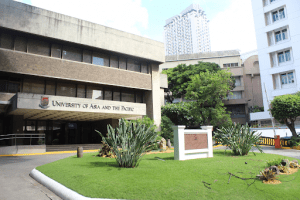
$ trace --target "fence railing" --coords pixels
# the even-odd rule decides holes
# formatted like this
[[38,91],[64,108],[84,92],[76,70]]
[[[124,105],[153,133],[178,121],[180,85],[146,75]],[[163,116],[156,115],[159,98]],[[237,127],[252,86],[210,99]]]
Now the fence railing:
[[45,145],[45,134],[43,133],[18,133],[14,134],[0,135],[0,146],[9,146],[26,145]]
[[[262,145],[275,146],[275,143],[274,138],[266,137],[260,137],[261,140],[259,144]],[[290,139],[280,139],[280,142],[281,146],[288,147],[290,147]],[[222,143],[219,142],[215,141],[215,145],[218,145]]]

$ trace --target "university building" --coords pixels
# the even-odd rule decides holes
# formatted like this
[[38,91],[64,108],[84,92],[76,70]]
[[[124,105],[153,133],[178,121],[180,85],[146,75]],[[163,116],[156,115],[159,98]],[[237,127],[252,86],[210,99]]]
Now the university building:
[[[164,44],[150,39],[64,15],[10,0],[1,0],[0,5],[0,134],[0,146],[37,144],[44,142],[37,138],[28,140],[28,134],[45,134],[45,145],[60,144],[75,144],[100,143],[101,139],[95,129],[105,134],[108,123],[115,126],[120,118],[134,118],[147,115],[154,120],[156,125],[160,126],[161,110],[161,79],[158,66],[165,61],[164,50]],[[17,139],[8,139],[16,136],[22,136]]]
[[[263,107],[262,94],[261,83],[260,78],[258,57],[251,52],[247,55],[241,56],[239,51],[235,50],[231,50],[227,51],[216,51],[199,53],[195,54],[172,56],[166,56],[166,62],[160,65],[160,70],[177,67],[179,64],[194,65],[199,63],[197,62],[206,62],[215,63],[219,65],[223,69],[229,69],[235,79],[235,88],[231,92],[232,94],[228,96],[227,100],[224,100],[224,104],[227,110],[231,112],[231,118],[233,122],[243,124],[249,123],[250,119],[249,115],[254,112]],[[175,99],[173,102],[175,103],[180,101],[184,101],[184,97],[180,99]],[[242,56],[245,59],[241,59]]]

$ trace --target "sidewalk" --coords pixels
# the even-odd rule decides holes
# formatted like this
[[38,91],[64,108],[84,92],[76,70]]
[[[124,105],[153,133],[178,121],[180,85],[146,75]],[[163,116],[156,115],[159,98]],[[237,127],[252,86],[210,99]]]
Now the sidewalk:
[[[261,146],[263,150],[264,153],[272,154],[276,154],[279,155],[292,157],[298,159],[300,159],[300,150],[290,149],[275,149],[275,147],[273,146]],[[226,147],[224,146],[220,146],[215,148],[213,149],[226,149]],[[254,152],[259,152],[258,150],[254,148]],[[230,150],[229,148],[228,150]]]

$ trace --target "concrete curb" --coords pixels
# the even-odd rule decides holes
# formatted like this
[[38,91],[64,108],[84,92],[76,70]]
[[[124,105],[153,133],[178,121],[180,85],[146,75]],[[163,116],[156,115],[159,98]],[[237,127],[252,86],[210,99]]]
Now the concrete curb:
[[[54,151],[56,152],[51,152],[39,153],[23,154],[14,154],[0,155],[0,157],[15,156],[30,156],[45,155],[61,154],[72,153],[77,153],[77,151]],[[95,152],[99,152],[98,148],[97,150],[83,150],[84,153]]]
[[[35,169],[33,169],[30,173],[29,175],[38,182],[45,186],[46,187],[61,198],[65,200],[97,200],[104,199],[106,198],[91,198],[83,196],[72,190],[66,187],[52,179],[45,175],[39,171]],[[105,199],[107,200],[112,200],[114,199]]]

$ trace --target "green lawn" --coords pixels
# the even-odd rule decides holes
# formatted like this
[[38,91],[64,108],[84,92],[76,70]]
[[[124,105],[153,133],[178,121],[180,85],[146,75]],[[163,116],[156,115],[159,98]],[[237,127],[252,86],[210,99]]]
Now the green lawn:
[[[245,178],[255,177],[266,165],[266,160],[274,159],[283,156],[257,153],[255,157],[252,153],[246,156],[233,156],[227,151],[225,155],[223,150],[215,150],[213,158],[191,160],[185,161],[174,161],[174,153],[169,153],[145,155],[137,168],[119,168],[114,159],[95,157],[96,153],[84,154],[83,158],[77,158],[74,156],[41,166],[36,168],[41,172],[71,189],[85,196],[90,197],[122,199],[211,199],[300,199],[300,172],[287,176],[282,175],[278,177],[283,183],[278,185],[267,185],[258,180],[249,186],[254,180],[249,180],[245,181],[232,176],[228,185],[229,172]],[[154,158],[159,157],[165,160],[164,161]]]

